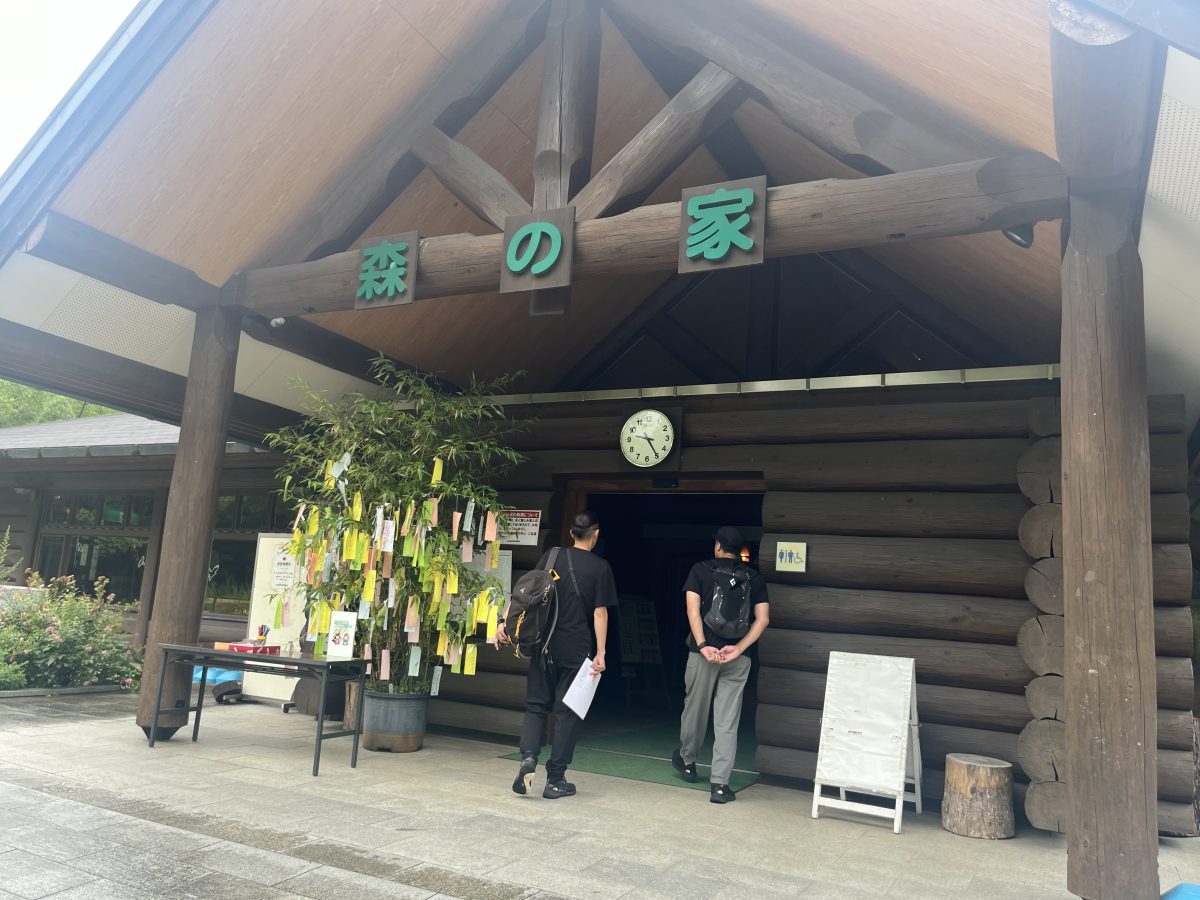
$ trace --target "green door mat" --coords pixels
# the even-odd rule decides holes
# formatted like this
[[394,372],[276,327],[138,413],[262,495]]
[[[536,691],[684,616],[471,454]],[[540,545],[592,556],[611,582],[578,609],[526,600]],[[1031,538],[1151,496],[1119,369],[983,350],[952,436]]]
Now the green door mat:
[[[699,779],[696,783],[685,782],[670,764],[671,753],[678,747],[678,728],[672,724],[595,738],[582,738],[577,747],[571,767],[579,771],[707,791],[709,784],[709,767],[702,763],[697,764]],[[730,786],[737,791],[757,782],[757,774],[753,769],[756,746],[754,736],[752,732],[739,734],[738,750]],[[702,761],[711,761],[712,741],[710,737],[700,755]],[[513,753],[501,758],[520,761],[520,753]]]

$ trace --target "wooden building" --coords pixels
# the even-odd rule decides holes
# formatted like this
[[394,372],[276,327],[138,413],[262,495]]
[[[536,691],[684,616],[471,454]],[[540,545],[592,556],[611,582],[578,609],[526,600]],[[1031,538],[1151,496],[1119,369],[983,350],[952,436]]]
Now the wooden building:
[[[964,749],[1014,760],[1030,820],[1068,833],[1070,888],[1082,897],[1157,897],[1157,832],[1197,833],[1188,490],[1200,403],[1196,340],[1200,14],[1178,0],[912,0],[739,0],[394,0],[370,4],[145,0],[0,183],[0,374],[182,426],[165,511],[150,642],[196,638],[226,440],[258,441],[301,408],[291,377],[332,393],[366,388],[367,361],[378,352],[454,383],[522,368],[526,374],[505,403],[539,423],[521,443],[529,461],[502,481],[514,503],[544,510],[548,542],[583,502],[643,520],[639,533],[660,550],[691,532],[652,519],[667,506],[696,526],[736,509],[771,585],[777,612],[759,651],[758,770],[781,778],[812,776],[824,663],[832,648],[915,656],[929,758]],[[433,711],[438,722],[511,731],[519,706],[519,670],[501,661],[473,680],[451,679]],[[669,415],[680,438],[670,456],[645,470],[621,461],[616,431],[629,413],[649,406]],[[776,572],[772,561],[779,541],[807,543],[807,572]]]

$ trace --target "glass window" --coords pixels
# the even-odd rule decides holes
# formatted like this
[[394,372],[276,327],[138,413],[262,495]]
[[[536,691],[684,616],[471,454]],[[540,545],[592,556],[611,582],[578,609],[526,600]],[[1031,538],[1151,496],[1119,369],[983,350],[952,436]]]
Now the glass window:
[[71,497],[64,495],[53,495],[51,499],[48,517],[48,525],[53,526],[66,526],[70,523],[71,507]]
[[44,579],[54,578],[61,574],[66,539],[63,535],[45,537],[42,541],[41,552],[37,569]]
[[213,541],[205,608],[211,612],[233,615],[248,615],[251,585],[257,545],[255,541],[219,539]]
[[92,539],[93,545],[91,568],[91,582],[86,586],[91,590],[97,578],[108,578],[107,592],[115,595],[119,602],[136,602],[139,598],[147,544],[146,538],[120,537],[97,537]]
[[296,508],[282,499],[276,496],[274,506],[273,528],[277,531],[291,531],[295,520]]
[[149,495],[133,495],[130,499],[128,522],[129,527],[140,527],[145,528],[150,526],[153,512],[153,497]]
[[124,526],[126,522],[129,499],[127,495],[114,495],[105,496],[102,508],[102,524],[109,526]]
[[234,529],[236,521],[237,495],[228,495],[218,497],[215,522],[214,527],[219,530],[230,530]]
[[77,526],[95,526],[100,524],[100,498],[95,495],[78,495],[75,499],[75,506],[73,524]]
[[260,532],[267,530],[270,520],[270,505],[271,497],[267,494],[247,494],[242,497],[239,524],[240,530]]

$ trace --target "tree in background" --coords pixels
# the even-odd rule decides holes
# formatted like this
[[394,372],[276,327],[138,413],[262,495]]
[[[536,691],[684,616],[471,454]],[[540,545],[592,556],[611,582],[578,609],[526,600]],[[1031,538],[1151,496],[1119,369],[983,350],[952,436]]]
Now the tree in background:
[[94,404],[51,393],[14,382],[0,380],[0,428],[79,418],[112,413],[113,410]]

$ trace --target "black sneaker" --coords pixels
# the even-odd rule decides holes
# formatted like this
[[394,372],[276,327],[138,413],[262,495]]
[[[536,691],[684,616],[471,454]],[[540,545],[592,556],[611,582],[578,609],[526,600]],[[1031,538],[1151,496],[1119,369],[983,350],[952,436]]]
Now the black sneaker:
[[736,799],[736,794],[728,785],[720,784],[712,784],[710,787],[710,802],[721,804],[732,802]]
[[577,793],[574,785],[563,780],[555,782],[548,781],[543,791],[543,798],[550,799],[555,799],[573,796]]
[[697,782],[697,772],[695,762],[689,763],[685,763],[678,749],[673,751],[671,764],[684,780],[688,782]]
[[523,759],[517,776],[512,785],[513,791],[520,795],[525,795],[531,790],[537,763],[537,758],[531,756]]

